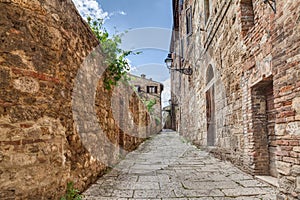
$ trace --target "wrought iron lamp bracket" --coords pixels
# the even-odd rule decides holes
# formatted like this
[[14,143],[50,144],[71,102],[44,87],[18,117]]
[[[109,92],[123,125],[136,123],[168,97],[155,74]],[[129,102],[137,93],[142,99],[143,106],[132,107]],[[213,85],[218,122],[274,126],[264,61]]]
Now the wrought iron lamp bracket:
[[193,73],[193,69],[189,67],[190,68],[176,69],[172,68],[173,58],[172,60],[172,55],[173,54],[169,53],[167,58],[165,60],[166,65],[169,70],[178,71],[180,73],[187,75],[192,75]]
[[193,71],[192,68],[184,68],[182,69],[170,69],[176,71],[177,71],[183,74],[188,75],[192,75]]

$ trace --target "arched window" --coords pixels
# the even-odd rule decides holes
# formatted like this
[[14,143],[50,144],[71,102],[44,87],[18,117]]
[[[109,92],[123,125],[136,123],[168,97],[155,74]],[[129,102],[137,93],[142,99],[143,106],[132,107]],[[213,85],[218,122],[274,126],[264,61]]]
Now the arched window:
[[190,8],[189,7],[186,11],[186,32],[188,36],[192,34],[192,9]]
[[206,84],[209,84],[214,77],[214,72],[211,64],[210,64],[207,69],[206,72]]
[[254,11],[253,4],[252,0],[241,0],[240,6],[241,8],[241,21],[242,35],[245,36],[246,36],[248,32],[254,25]]

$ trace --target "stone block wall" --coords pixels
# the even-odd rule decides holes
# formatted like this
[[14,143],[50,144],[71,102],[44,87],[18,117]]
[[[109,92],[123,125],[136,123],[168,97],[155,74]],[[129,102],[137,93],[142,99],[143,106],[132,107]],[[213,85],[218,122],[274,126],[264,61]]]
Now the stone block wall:
[[[218,1],[211,0],[206,2],[189,0],[184,3],[182,8],[177,0],[178,11],[174,13],[174,31],[171,49],[175,63],[173,67],[192,67],[194,71],[193,75],[189,77],[172,71],[171,78],[172,100],[178,100],[179,110],[176,117],[179,132],[201,147],[208,149],[219,158],[229,160],[244,170],[254,175],[270,175],[276,177],[279,183],[279,190],[278,199],[299,199],[299,145],[299,119],[298,115],[299,89],[299,26],[299,2],[293,1],[276,2],[277,11],[275,14],[270,6],[258,0]],[[186,12],[190,7],[193,12],[192,22],[193,26],[192,34],[186,35]],[[214,145],[209,144],[210,134],[214,134]],[[209,94],[214,94],[213,103],[208,99]],[[211,113],[208,114],[210,107],[214,112],[211,120]],[[209,13],[209,17],[205,20],[205,13]],[[211,78],[211,71],[213,71],[213,78]]]
[[[20,0],[1,0],[0,5],[0,130],[0,199],[59,199],[65,192],[67,182],[73,181],[76,188],[82,191],[109,167],[116,163],[123,155],[137,147],[148,136],[159,131],[161,127],[157,127],[143,105],[136,97],[133,91],[129,92],[125,83],[110,91],[104,91],[102,79],[105,74],[104,58],[100,48],[94,48],[99,44],[88,26],[79,15],[71,0],[62,1],[56,0],[43,1],[39,0],[26,1]],[[123,128],[126,124],[130,124],[128,129]],[[94,60],[86,58],[97,58],[93,65]]]

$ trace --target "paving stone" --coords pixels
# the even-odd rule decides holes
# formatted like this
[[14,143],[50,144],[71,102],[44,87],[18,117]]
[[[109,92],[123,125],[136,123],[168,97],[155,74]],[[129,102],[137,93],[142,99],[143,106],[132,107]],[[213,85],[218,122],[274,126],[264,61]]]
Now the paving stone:
[[262,182],[255,180],[244,180],[240,181],[236,181],[244,187],[268,187],[270,186]]
[[160,174],[167,175],[172,178],[173,177],[177,176],[177,175],[175,171],[176,170],[166,169],[162,169],[164,170],[159,170],[155,173],[159,175]]
[[227,177],[230,178],[232,180],[239,180],[237,181],[242,180],[253,180],[253,177],[251,175],[243,174],[242,172],[239,172],[235,173]]
[[175,191],[167,190],[135,190],[134,193],[134,198],[169,198],[173,197],[175,198],[176,196],[174,192]]
[[236,197],[243,196],[255,196],[255,195],[257,196],[263,194],[265,194],[269,192],[268,190],[264,190],[263,188],[245,188],[237,187],[239,188],[231,189],[223,189],[222,192],[224,192],[226,196]]
[[112,192],[112,196],[115,197],[130,198],[134,197],[133,196],[134,191],[132,190],[115,190]]
[[162,198],[162,200],[188,200],[190,199],[184,198]]
[[224,195],[225,194],[218,189],[202,190],[189,190],[183,189],[185,190],[175,190],[175,193],[177,197],[223,197]]
[[[133,190],[135,186],[136,183],[134,182],[118,181],[117,181],[111,186],[113,189],[124,190]],[[103,186],[105,184],[104,182]]]
[[158,182],[158,180],[157,176],[139,176],[139,177],[138,181],[141,182]]
[[133,175],[125,174],[127,175],[122,175],[118,176],[117,180],[118,179],[120,181],[134,182],[138,182],[137,181],[139,177],[137,175]]
[[161,200],[161,198],[128,198],[128,200]]
[[212,157],[206,152],[202,151],[187,143],[175,132],[164,132],[149,140],[142,144],[136,151],[129,153],[123,161],[106,175],[102,177],[84,193],[85,199],[98,200],[114,200],[149,199],[153,200],[157,199],[162,200],[256,200],[260,199],[267,200],[272,200],[276,199],[275,190],[267,184],[255,179],[251,176],[238,169],[228,162],[224,162]]
[[162,182],[166,183],[170,182],[170,177],[167,175],[157,174],[159,175],[153,176],[139,176],[139,177],[138,181],[141,182]]
[[183,189],[183,187],[181,183],[179,182],[174,182],[168,183],[160,182],[160,188],[163,190],[176,190]]
[[229,180],[230,181],[213,182],[205,182],[207,181],[201,182],[196,182],[186,181],[182,182],[184,188],[191,189],[203,189],[208,190],[212,188],[226,189],[227,188],[237,188],[238,186],[238,184],[234,182]]
[[260,195],[259,198],[265,200],[273,200],[277,199],[276,196],[278,196],[274,193],[269,192],[271,193],[270,194]]
[[107,197],[111,197],[112,195],[113,189],[109,188],[111,189],[106,189],[98,187],[95,187],[91,186],[84,194],[84,196],[92,196]]
[[235,198],[229,197],[214,197],[214,200],[262,200],[260,198],[252,197],[239,197]]
[[157,182],[137,182],[134,186],[134,188],[132,189],[139,190],[156,190],[160,189],[159,187],[159,183]]

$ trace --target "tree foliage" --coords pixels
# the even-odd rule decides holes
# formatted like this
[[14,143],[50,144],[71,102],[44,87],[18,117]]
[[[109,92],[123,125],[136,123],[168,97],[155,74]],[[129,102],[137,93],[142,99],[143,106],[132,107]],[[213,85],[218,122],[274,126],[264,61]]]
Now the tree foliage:
[[117,83],[121,78],[125,76],[130,69],[129,61],[125,58],[133,53],[132,51],[127,51],[123,50],[119,47],[121,43],[121,35],[115,34],[110,36],[107,30],[103,26],[103,20],[99,19],[97,20],[93,20],[88,16],[88,23],[98,40],[101,46],[102,50],[106,57],[105,61],[108,67],[107,70],[107,76],[104,77],[104,85],[106,89],[110,90],[113,85],[117,85]]

